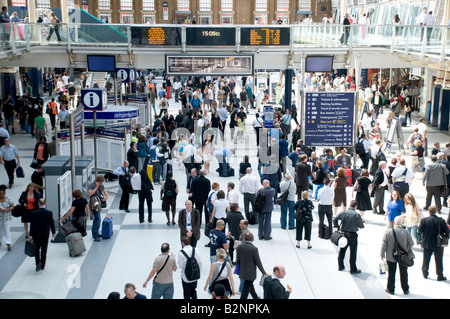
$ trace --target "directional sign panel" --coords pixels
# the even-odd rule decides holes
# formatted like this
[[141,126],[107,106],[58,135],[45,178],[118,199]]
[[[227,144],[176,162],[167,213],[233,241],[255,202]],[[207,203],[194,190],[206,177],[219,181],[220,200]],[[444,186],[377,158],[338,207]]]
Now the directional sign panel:
[[306,95],[305,118],[305,139],[304,144],[308,146],[338,147],[339,146],[353,146],[354,118],[354,110],[355,92],[308,92]]
[[81,89],[81,102],[83,106],[85,111],[104,111],[107,107],[107,90],[103,88],[91,88],[87,89]]

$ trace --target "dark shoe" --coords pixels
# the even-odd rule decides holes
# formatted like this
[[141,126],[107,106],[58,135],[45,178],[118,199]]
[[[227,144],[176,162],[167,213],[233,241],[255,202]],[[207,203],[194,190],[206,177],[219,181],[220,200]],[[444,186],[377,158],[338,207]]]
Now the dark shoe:
[[394,292],[389,290],[386,288],[385,291],[386,292],[392,295],[394,295]]
[[102,240],[98,237],[94,239],[95,242],[99,242]]
[[259,240],[261,240],[265,237],[259,237]]
[[428,278],[428,274],[423,273],[423,276],[426,280]]
[[308,246],[307,249],[312,249],[312,246]]
[[339,266],[338,271],[344,271],[345,269],[345,267],[340,267]]
[[130,210],[126,209],[125,210],[126,213],[130,213]]
[[295,247],[300,249],[300,245],[295,245],[297,246]]
[[411,292],[408,290],[403,292],[405,293],[403,294],[407,295]]
[[152,223],[154,221],[152,220],[148,220],[148,223]]
[[7,251],[11,251],[12,249],[12,245],[11,244],[7,244]]
[[266,240],[272,240],[272,237],[267,237],[269,238],[263,238]]
[[41,263],[39,263],[36,267],[35,269],[37,273],[38,272],[41,270]]
[[437,279],[437,281],[445,281],[448,279],[444,276],[438,276]]
[[358,274],[362,272],[360,271],[362,270],[358,269],[354,271],[350,271],[350,274]]

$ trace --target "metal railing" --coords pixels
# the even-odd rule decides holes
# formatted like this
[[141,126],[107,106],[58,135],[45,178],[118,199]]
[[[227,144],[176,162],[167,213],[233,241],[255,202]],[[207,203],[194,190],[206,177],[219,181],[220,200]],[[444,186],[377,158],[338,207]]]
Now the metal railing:
[[[430,27],[415,25],[396,26],[392,25],[361,25],[355,24],[348,26],[316,23],[306,24],[261,26],[257,25],[141,25],[106,24],[61,24],[54,30],[50,24],[28,24],[12,23],[10,24],[0,24],[1,49],[11,50],[15,53],[22,49],[29,49],[34,46],[64,46],[69,48],[82,46],[141,48],[181,48],[183,53],[194,47],[199,48],[206,47],[213,49],[234,50],[238,52],[260,49],[286,49],[295,50],[304,47],[327,48],[342,47],[350,49],[359,48],[379,47],[388,49],[392,52],[397,51],[407,54],[415,53],[422,57],[431,55],[436,56],[442,61],[450,58],[450,34],[448,26],[434,26]],[[262,39],[262,43],[247,45],[243,43],[242,30],[249,28],[267,32],[267,39]],[[195,31],[203,33],[199,38]],[[280,39],[287,35],[290,39]],[[192,33],[197,35],[194,40]],[[283,33],[277,31],[284,29]],[[213,44],[208,44],[211,40]]]

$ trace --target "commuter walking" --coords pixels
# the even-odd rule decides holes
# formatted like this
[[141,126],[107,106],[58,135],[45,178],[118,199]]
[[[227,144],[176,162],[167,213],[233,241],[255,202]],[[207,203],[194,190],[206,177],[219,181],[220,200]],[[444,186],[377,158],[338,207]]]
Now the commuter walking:
[[256,202],[262,193],[264,197],[264,206],[261,211],[258,215],[258,235],[259,239],[272,240],[271,234],[272,228],[271,223],[271,219],[274,203],[275,189],[270,186],[269,180],[263,180],[263,188],[257,191],[256,198]]
[[437,210],[435,206],[430,206],[428,209],[429,216],[422,219],[418,229],[423,235],[422,247],[424,248],[423,257],[422,272],[425,279],[428,279],[429,269],[429,265],[431,257],[434,254],[435,255],[436,271],[438,281],[445,281],[447,278],[443,274],[443,264],[444,246],[440,245],[439,244],[437,239],[439,234],[440,235],[448,238],[450,234],[449,229],[444,219],[436,216]]
[[[321,188],[318,193],[318,198],[319,204],[318,208],[319,222],[318,229],[319,227],[319,238],[323,238],[327,239],[331,237],[332,232],[333,228],[332,223],[333,212],[332,207],[334,200],[334,190],[330,186],[331,181],[327,176],[324,181],[324,187]],[[325,216],[327,219],[327,227],[325,226],[324,221]]]
[[60,36],[59,30],[60,26],[60,22],[53,12],[51,12],[50,22],[51,24],[49,31],[49,33],[46,40],[49,42],[54,32],[56,34],[58,42],[61,42],[62,40]]
[[257,276],[256,269],[257,268],[261,271],[262,275],[267,275],[264,269],[259,255],[259,251],[257,247],[253,245],[254,238],[253,234],[249,231],[245,236],[245,242],[237,247],[237,255],[236,264],[239,264],[239,277],[243,282],[243,286],[240,299],[247,299],[249,292],[254,300],[259,298],[255,290],[253,283]]
[[15,145],[11,144],[9,138],[4,139],[4,144],[0,149],[0,162],[4,165],[9,181],[9,188],[13,187],[14,181],[14,173],[17,166],[20,166],[20,161],[18,149]]
[[260,182],[256,177],[252,175],[252,168],[248,167],[246,170],[246,174],[240,179],[239,184],[239,192],[243,195],[245,216],[248,221],[250,212],[249,207],[252,206],[252,212],[254,209],[256,194],[260,187]]
[[303,238],[303,229],[305,232],[304,238],[307,242],[307,248],[310,249],[312,248],[310,241],[311,241],[311,234],[313,218],[312,211],[313,213],[314,206],[311,200],[309,200],[309,192],[305,190],[302,194],[302,199],[296,202],[294,207],[296,212],[298,213],[298,217],[296,219],[296,238],[297,242],[296,247],[300,249],[300,243]]
[[87,235],[86,229],[87,219],[90,213],[89,204],[87,200],[83,196],[82,191],[78,189],[72,192],[72,196],[74,197],[74,201],[73,201],[70,209],[61,219],[61,223],[71,216],[73,216],[72,222],[79,232],[81,233],[83,237]]
[[119,210],[123,210],[128,213],[130,212],[129,209],[130,193],[131,183],[131,179],[132,173],[131,175],[129,167],[129,163],[128,161],[124,161],[123,165],[118,167],[113,173],[114,175],[118,176],[119,181],[119,185],[122,191],[122,193],[119,205]]
[[284,205],[281,205],[281,214],[280,221],[282,230],[288,228],[291,229],[295,229],[295,217],[294,219],[295,211],[294,207],[296,199],[296,184],[292,181],[292,177],[289,172],[285,174],[285,180],[281,182],[279,187],[281,195],[288,191],[287,199]]
[[108,197],[108,193],[103,184],[105,180],[104,175],[98,175],[94,181],[88,185],[88,192],[90,199],[90,208],[93,215],[93,222],[91,230],[92,232],[92,236],[96,242],[101,241],[99,237],[100,237],[99,231],[101,223],[101,215],[100,213],[103,205],[105,208]]
[[[357,256],[358,236],[357,231],[365,227],[362,221],[361,216],[356,210],[358,205],[357,201],[353,200],[349,204],[349,209],[345,211],[338,214],[334,220],[334,226],[342,231],[348,242],[346,246],[340,249],[338,257],[338,270],[342,272],[345,268],[344,263],[344,259],[347,249],[350,248],[350,274],[356,274],[361,273],[361,270],[357,268],[356,264]],[[339,221],[342,223],[339,226]]]
[[189,245],[193,247],[197,247],[197,242],[200,238],[200,233],[201,217],[200,213],[198,209],[193,208],[193,204],[191,200],[186,200],[185,205],[185,209],[180,210],[178,218],[178,224],[180,229],[180,233],[181,241],[185,237],[189,238]]
[[170,252],[170,245],[167,243],[163,243],[161,246],[161,254],[155,258],[152,269],[146,281],[144,282],[143,287],[146,288],[149,281],[154,277],[151,299],[161,299],[161,297],[164,299],[173,299],[174,291],[173,278],[173,274],[177,269],[177,265],[175,257]]
[[290,295],[292,292],[292,288],[287,284],[287,289],[282,285],[280,280],[284,278],[286,274],[285,266],[281,265],[275,265],[273,269],[273,274],[269,277],[267,277],[263,283],[264,295],[264,299],[289,299]]
[[[176,182],[173,177],[172,171],[168,171],[166,176],[166,180],[162,183],[161,188],[161,195],[160,195],[162,202],[162,209],[166,214],[167,221],[167,225],[175,225],[176,204],[176,200],[178,192],[178,186]],[[172,209],[172,223],[170,223],[170,209]]]
[[11,237],[10,228],[12,217],[11,211],[14,209],[14,203],[10,197],[6,196],[6,192],[7,186],[5,185],[0,185],[0,248],[4,239],[8,251],[11,251],[12,247],[12,242]]
[[400,263],[397,262],[393,255],[393,252],[398,246],[403,248],[408,255],[413,259],[415,254],[411,251],[414,244],[411,234],[407,230],[402,227],[403,218],[398,216],[394,219],[394,228],[387,229],[383,237],[381,251],[381,258],[386,260],[388,265],[388,273],[387,286],[385,291],[393,296],[395,289],[395,278],[397,266],[398,263],[400,274],[400,280],[402,289],[405,295],[409,293],[408,274],[408,268]]
[[211,263],[209,275],[206,281],[204,288],[205,292],[209,288],[210,292],[214,291],[214,286],[222,284],[225,288],[227,296],[234,296],[235,294],[233,274],[231,264],[224,259],[228,256],[224,248],[218,248],[215,253],[217,260]]
[[152,221],[152,204],[153,200],[152,195],[153,186],[148,175],[146,168],[150,159],[148,155],[144,162],[143,168],[138,172],[136,171],[134,167],[129,168],[132,175],[131,180],[132,189],[138,192],[139,206],[139,212],[138,210],[139,218],[139,222],[142,223],[144,222],[144,206],[145,202],[147,203],[148,215],[148,222],[151,223]]
[[[181,275],[183,291],[183,298],[186,300],[193,299],[193,300],[197,299],[197,293],[196,289],[197,287],[198,279],[194,279],[194,280],[187,278],[187,274],[192,276],[193,274],[198,272],[198,276],[202,268],[202,264],[200,255],[199,250],[196,250],[194,246],[191,245],[191,241],[192,237],[183,236],[181,239],[182,245],[182,249],[178,255],[177,268],[181,270]],[[195,261],[190,260],[193,258]],[[190,205],[192,206],[192,202]]]
[[437,156],[431,155],[431,163],[426,166],[425,172],[423,180],[423,184],[426,188],[426,203],[424,208],[426,211],[431,204],[432,197],[434,197],[435,205],[438,213],[441,213],[441,203],[440,196],[441,188],[447,186],[447,175],[449,174],[449,170],[442,164],[437,162]]
[[33,211],[31,215],[30,238],[28,239],[35,243],[35,255],[36,273],[44,269],[46,265],[46,261],[48,242],[50,231],[51,231],[53,235],[54,240],[56,236],[56,232],[53,218],[53,214],[50,210],[46,209],[46,200],[42,197],[39,201],[39,208]]

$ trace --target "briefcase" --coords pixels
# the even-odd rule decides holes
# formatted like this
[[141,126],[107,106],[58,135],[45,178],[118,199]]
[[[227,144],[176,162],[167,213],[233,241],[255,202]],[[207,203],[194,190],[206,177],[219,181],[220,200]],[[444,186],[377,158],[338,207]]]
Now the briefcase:
[[35,252],[36,244],[31,241],[26,240],[25,243],[25,251],[24,251],[26,255],[30,257],[34,257],[35,256]]

